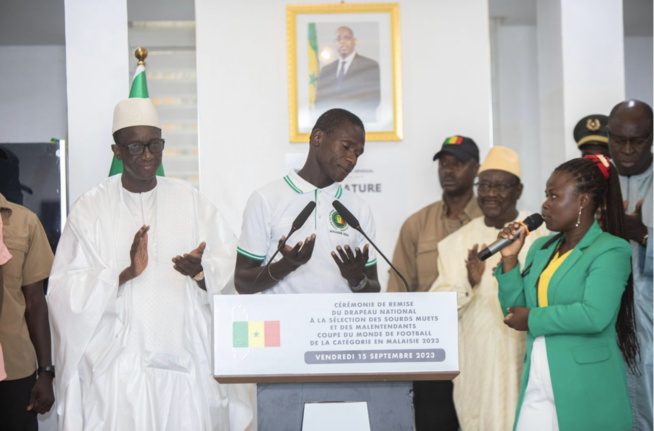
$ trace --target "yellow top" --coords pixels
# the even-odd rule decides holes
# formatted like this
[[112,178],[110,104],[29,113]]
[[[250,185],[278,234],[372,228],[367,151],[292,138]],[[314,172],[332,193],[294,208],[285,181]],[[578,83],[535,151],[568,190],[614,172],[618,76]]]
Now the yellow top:
[[554,257],[543,271],[539,279],[538,286],[538,302],[540,307],[548,307],[548,289],[549,283],[552,277],[556,271],[559,267],[572,251],[572,249],[567,252],[561,256],[559,256],[558,249]]

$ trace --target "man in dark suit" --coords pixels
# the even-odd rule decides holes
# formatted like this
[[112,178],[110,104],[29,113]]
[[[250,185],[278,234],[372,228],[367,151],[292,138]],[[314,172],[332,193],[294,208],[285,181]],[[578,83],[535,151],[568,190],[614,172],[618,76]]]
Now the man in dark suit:
[[352,31],[349,27],[341,26],[336,30],[335,43],[339,56],[338,60],[328,64],[321,69],[318,81],[315,103],[316,114],[319,115],[330,108],[342,108],[353,112],[365,122],[376,122],[376,109],[380,102],[380,75],[379,64],[373,60],[357,54],[355,50],[356,42]]

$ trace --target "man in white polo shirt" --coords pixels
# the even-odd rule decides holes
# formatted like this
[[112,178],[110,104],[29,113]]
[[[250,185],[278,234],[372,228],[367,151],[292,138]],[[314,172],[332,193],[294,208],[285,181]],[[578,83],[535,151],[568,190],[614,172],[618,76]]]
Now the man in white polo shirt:
[[[240,293],[326,293],[379,292],[375,253],[360,233],[346,223],[333,207],[332,202],[337,199],[357,217],[364,232],[374,240],[375,225],[368,205],[356,195],[342,188],[340,184],[354,168],[358,157],[364,152],[365,134],[363,125],[358,117],[346,110],[332,109],[319,118],[311,133],[309,154],[303,167],[299,172],[292,171],[282,179],[277,180],[254,192],[249,199],[244,213],[235,272],[236,289]],[[310,201],[316,202],[316,208],[301,228],[293,234],[276,259],[254,284],[256,278],[290,230],[292,222]]]
[[[369,206],[357,196],[339,185],[355,167],[358,158],[364,151],[365,133],[363,124],[357,116],[343,109],[332,109],[320,116],[311,132],[309,153],[302,169],[286,176],[254,192],[248,202],[244,214],[235,271],[235,283],[238,293],[331,293],[380,292],[375,254],[363,236],[345,222],[332,206],[333,200],[338,200],[357,217],[364,232],[374,241],[375,227]],[[411,382],[358,382],[354,383],[294,383],[257,385],[259,430],[278,431],[301,428],[305,403],[324,402],[367,402],[371,429],[413,430],[413,416],[411,398]],[[290,230],[294,220],[307,204],[313,201],[317,205],[302,227],[296,231],[267,270],[263,269]]]

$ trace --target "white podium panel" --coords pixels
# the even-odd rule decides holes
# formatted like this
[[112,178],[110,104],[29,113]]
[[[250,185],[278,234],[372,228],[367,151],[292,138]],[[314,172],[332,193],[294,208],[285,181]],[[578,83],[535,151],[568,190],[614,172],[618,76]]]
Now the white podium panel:
[[219,383],[368,381],[391,380],[401,381],[451,379],[458,375],[458,339],[456,293],[367,293],[353,294],[216,295],[213,299],[214,374]]

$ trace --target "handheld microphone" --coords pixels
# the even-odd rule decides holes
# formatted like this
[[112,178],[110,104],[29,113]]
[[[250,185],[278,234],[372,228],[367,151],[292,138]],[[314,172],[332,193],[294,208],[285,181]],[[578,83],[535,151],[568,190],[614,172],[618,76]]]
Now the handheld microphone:
[[477,256],[480,260],[484,261],[494,254],[510,244],[519,237],[520,233],[525,229],[528,236],[530,232],[541,226],[543,222],[542,216],[538,213],[534,213],[523,220],[517,234],[511,238],[502,238],[497,240],[490,245],[479,252]]
[[405,278],[394,266],[374,243],[366,234],[361,227],[359,222],[355,216],[338,200],[334,200],[332,205],[345,221],[356,230],[360,232],[364,236],[395,272],[399,276],[403,282],[405,287],[406,292],[410,292],[409,291],[408,283]]
[[268,262],[257,275],[250,289],[249,294],[253,292],[256,284],[261,277],[264,272],[266,271],[273,261],[274,258],[286,244],[287,241],[291,234],[300,229],[309,217],[317,205],[314,201],[310,201],[303,209],[294,220],[292,224],[291,228],[289,232],[286,236],[283,242],[279,245],[277,249]]

